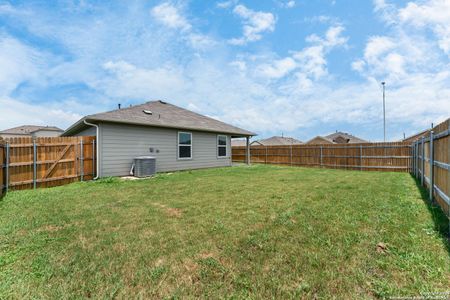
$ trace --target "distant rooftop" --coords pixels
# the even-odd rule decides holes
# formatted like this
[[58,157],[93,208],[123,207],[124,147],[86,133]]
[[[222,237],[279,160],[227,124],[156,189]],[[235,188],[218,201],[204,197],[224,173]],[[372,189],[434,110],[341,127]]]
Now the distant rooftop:
[[49,126],[29,125],[23,125],[16,127],[7,129],[0,131],[0,134],[22,135],[29,135],[35,132],[40,130],[57,131],[63,132],[64,130],[61,129],[55,126]]
[[341,132],[337,131],[339,132],[336,132],[326,136],[324,137],[326,138],[333,141],[334,142],[339,143],[336,139],[340,138],[341,137],[349,141],[346,142],[349,143],[367,143],[368,141],[362,139],[348,133]]
[[253,143],[258,144],[265,145],[263,146],[280,145],[296,145],[303,144],[303,142],[294,138],[290,137],[276,136],[271,137],[266,139],[262,139],[254,142]]
[[326,143],[337,144],[358,143],[367,143],[369,142],[365,140],[348,133],[336,131],[337,132],[324,136],[317,136],[313,138],[306,143],[311,144],[317,143],[317,140],[321,140],[325,142]]

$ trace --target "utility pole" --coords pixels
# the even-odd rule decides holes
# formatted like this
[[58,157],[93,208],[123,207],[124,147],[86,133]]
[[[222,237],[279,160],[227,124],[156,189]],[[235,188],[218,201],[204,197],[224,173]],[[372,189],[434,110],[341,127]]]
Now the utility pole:
[[384,82],[381,82],[381,83],[383,87],[383,124],[384,138],[384,142],[386,142],[386,123],[385,106],[385,86],[386,82],[382,81]]

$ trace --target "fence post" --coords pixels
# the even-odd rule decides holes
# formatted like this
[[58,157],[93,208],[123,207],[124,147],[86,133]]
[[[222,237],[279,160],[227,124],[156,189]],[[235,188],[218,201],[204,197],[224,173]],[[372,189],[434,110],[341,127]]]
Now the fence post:
[[36,189],[37,171],[37,152],[36,141],[37,140],[33,139],[33,189]]
[[80,180],[83,181],[84,169],[84,153],[83,142],[83,138],[81,138],[80,143],[80,166],[81,170],[80,175]]
[[320,165],[322,168],[323,164],[323,156],[322,152],[323,146],[320,146]]
[[424,186],[424,175],[425,171],[424,169],[425,163],[424,154],[425,156],[424,145],[424,137],[422,137],[421,140],[421,185]]
[[429,194],[430,200],[433,204],[434,203],[433,199],[434,183],[434,144],[433,146],[434,132],[432,131],[430,131],[430,138],[429,151],[429,155],[430,175],[430,196]]
[[267,159],[268,151],[267,146],[265,146],[265,164],[267,164]]
[[416,179],[419,179],[419,155],[420,157],[419,148],[419,142],[417,139],[416,144]]
[[292,143],[290,146],[290,164],[292,167],[292,149],[293,151],[292,147]]
[[360,145],[360,171],[362,171],[362,145]]
[[413,153],[412,161],[413,167],[412,172],[415,176],[416,172],[416,144],[414,141],[413,145],[413,149],[412,147]]
[[95,151],[96,149],[95,144],[96,140],[93,140],[92,143],[92,178],[95,178],[96,172],[96,151]]
[[10,146],[8,140],[6,143],[6,164],[5,168],[6,186],[6,192],[8,192],[9,186],[9,171],[10,153]]

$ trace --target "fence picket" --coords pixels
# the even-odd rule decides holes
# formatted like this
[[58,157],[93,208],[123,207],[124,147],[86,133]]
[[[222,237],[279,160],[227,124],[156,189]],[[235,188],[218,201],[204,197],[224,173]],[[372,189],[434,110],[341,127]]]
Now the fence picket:
[[[83,137],[43,137],[32,139],[28,137],[24,138],[7,138],[4,143],[5,152],[0,152],[0,163],[3,168],[0,168],[0,175],[5,191],[12,189],[21,189],[47,187],[61,185],[80,180],[89,180],[94,178],[96,172],[95,163],[96,156],[95,145],[95,137],[91,136]],[[84,147],[91,143],[93,147]]]

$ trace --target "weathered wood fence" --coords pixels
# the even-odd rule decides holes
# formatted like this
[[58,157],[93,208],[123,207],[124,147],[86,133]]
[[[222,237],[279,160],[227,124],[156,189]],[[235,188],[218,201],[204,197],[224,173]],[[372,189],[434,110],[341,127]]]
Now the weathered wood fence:
[[413,159],[412,174],[418,178],[421,184],[429,190],[429,198],[431,202],[440,206],[450,219],[450,174],[450,118],[448,120],[434,127],[431,131],[428,137],[423,137],[412,144]]
[[[411,145],[407,143],[390,142],[388,143],[341,144],[319,145],[309,145],[265,146],[250,146],[250,152],[251,162],[256,163],[286,165],[318,167],[357,170],[394,171],[409,172],[411,168]],[[245,146],[232,147],[232,158],[233,162],[245,162]]]
[[0,197],[1,199],[6,192],[6,184],[5,186],[6,179],[4,170],[5,170],[4,164],[5,158],[5,142],[1,137],[0,140]]
[[57,186],[76,181],[90,180],[94,177],[96,172],[95,153],[95,137],[88,136],[86,137],[41,137],[33,139],[30,137],[10,138],[3,140],[0,144],[0,176],[2,183],[2,193],[11,190],[36,188]]

